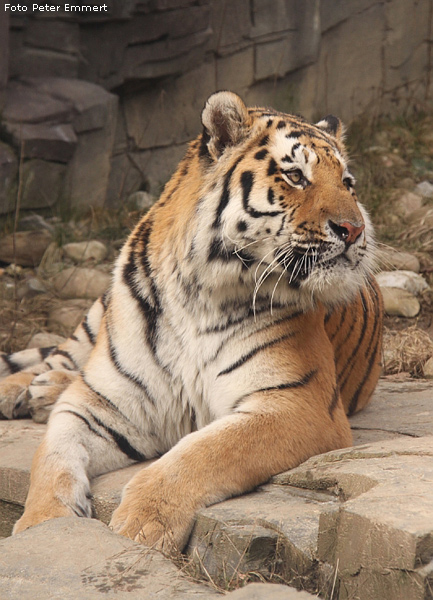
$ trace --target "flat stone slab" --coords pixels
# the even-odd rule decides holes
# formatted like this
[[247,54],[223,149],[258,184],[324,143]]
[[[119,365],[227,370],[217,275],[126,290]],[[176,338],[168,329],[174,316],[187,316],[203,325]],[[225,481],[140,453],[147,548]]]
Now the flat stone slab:
[[[87,600],[186,600],[193,599],[208,600],[225,597],[216,590],[185,574],[170,560],[158,552],[148,549],[137,543],[113,533],[99,521],[70,517],[52,520],[0,542],[0,587],[2,600],[74,600],[81,598]],[[313,596],[305,592],[299,592],[284,585],[252,584],[227,595],[234,600],[313,600]]]
[[320,515],[317,554],[318,560],[323,564],[331,564],[338,574],[338,580],[341,590],[338,599],[355,598],[359,600],[409,598],[413,600],[426,600],[431,597],[433,578],[433,435],[416,439],[410,438],[377,442],[313,457],[298,467],[274,478],[275,483],[328,493],[338,498],[340,503]]
[[169,559],[157,552],[147,549],[135,542],[113,533],[99,521],[69,517],[50,521],[0,542],[0,587],[2,600],[76,600],[80,598],[87,600],[142,600],[153,599],[170,600],[199,598],[206,600],[220,595],[203,584],[188,579]]
[[418,437],[426,435],[433,435],[433,383],[425,380],[398,381],[394,378],[385,378],[380,380],[371,403],[362,411],[356,414],[350,419],[355,445],[363,443],[395,438],[412,437]]
[[[188,573],[197,579],[207,580],[216,590],[229,590],[258,579],[282,582],[316,593],[327,594],[343,600],[355,597],[361,600],[409,598],[413,600],[427,600],[433,583],[433,389],[429,382],[382,380],[371,406],[351,419],[356,446],[311,458],[297,468],[273,478],[272,482],[249,494],[214,505],[200,512],[187,550],[189,559]],[[46,426],[24,421],[0,421],[0,535],[9,535],[14,521],[20,516],[28,488],[31,458],[45,431]],[[95,517],[107,523],[119,502],[122,487],[144,465],[139,464],[99,477],[92,483]],[[95,521],[79,520],[85,526]],[[276,595],[279,586],[273,586],[272,590]]]
[[240,586],[242,582],[257,579],[257,573],[264,579],[277,582],[282,581],[295,587],[316,592],[320,576],[317,559],[317,543],[321,513],[338,509],[339,504],[337,499],[328,494],[291,487],[269,484],[258,488],[255,492],[216,504],[200,511],[186,551],[192,562],[193,573],[223,588],[231,589]]
[[231,600],[312,600],[317,597],[303,591],[298,591],[283,585],[276,584],[254,583],[232,592],[226,596]]

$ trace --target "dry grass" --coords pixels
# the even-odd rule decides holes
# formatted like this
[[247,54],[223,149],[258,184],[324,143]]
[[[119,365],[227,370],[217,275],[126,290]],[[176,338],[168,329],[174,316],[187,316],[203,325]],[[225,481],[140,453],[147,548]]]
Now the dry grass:
[[[30,340],[36,333],[45,332],[47,331],[46,325],[48,313],[51,307],[55,303],[55,299],[45,294],[40,296],[30,297],[25,297],[20,300],[13,298],[4,285],[0,285],[0,351],[10,353],[26,348]],[[10,281],[6,283],[15,284]]]
[[428,334],[415,325],[400,331],[391,330],[385,327],[384,336],[384,374],[394,374],[404,372],[408,372],[414,376],[423,376],[423,366],[433,354],[433,342]]

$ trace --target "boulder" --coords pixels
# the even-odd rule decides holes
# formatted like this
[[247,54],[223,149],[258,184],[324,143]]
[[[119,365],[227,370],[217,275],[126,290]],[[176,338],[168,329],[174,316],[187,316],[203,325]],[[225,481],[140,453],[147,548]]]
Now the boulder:
[[41,332],[33,335],[31,339],[27,345],[27,348],[45,348],[50,347],[57,346],[64,342],[66,338],[53,333]]
[[34,267],[38,265],[52,240],[51,234],[46,230],[36,230],[34,231],[22,231],[7,235],[0,239],[0,261],[8,263],[14,263],[18,265]]
[[90,240],[83,242],[78,242],[65,244],[62,248],[65,256],[77,263],[84,262],[90,260],[97,262],[102,262],[107,257],[108,251],[107,247],[101,242],[97,240]]
[[68,23],[60,21],[51,21],[48,27],[45,20],[30,20],[24,36],[26,45],[47,50],[59,51],[63,53],[79,53],[80,45],[80,35],[78,23]]
[[46,49],[21,46],[14,54],[11,58],[11,73],[16,76],[19,73],[21,77],[44,77],[48,76],[55,77],[67,77],[74,78],[78,77],[79,56],[77,55]]
[[65,269],[55,276],[53,282],[53,286],[59,297],[67,299],[76,298],[80,298],[95,299],[102,295],[107,289],[111,281],[111,275],[96,269],[72,267]]
[[376,279],[380,287],[397,288],[408,291],[413,294],[419,294],[428,289],[429,287],[424,278],[420,275],[411,271],[399,270],[394,271],[382,271],[376,275]]
[[80,299],[72,299],[63,302],[49,311],[47,327],[52,331],[62,332],[65,336],[70,336],[82,320],[89,309],[92,303],[90,300]]
[[[6,103],[2,118],[17,151],[22,152],[24,158],[31,158],[24,162],[22,173],[23,185],[21,208],[33,209],[52,206],[61,199],[67,208],[79,206],[102,206],[106,200],[117,115],[117,97],[93,83],[61,77],[32,77],[28,72],[20,82],[11,82],[7,89]],[[32,52],[52,52],[47,50],[32,50]],[[2,211],[9,210],[10,201]]]
[[23,163],[22,174],[22,195],[20,205],[22,209],[35,209],[51,207],[60,200],[65,192],[64,180],[67,169],[66,165],[55,162],[51,162],[40,159],[31,159]]
[[422,206],[422,200],[420,196],[410,191],[404,191],[395,202],[395,206],[400,215],[406,217],[415,211],[415,210],[419,210]]
[[14,123],[19,124],[28,123],[32,124],[48,122],[66,123],[71,121],[74,114],[73,104],[69,101],[49,96],[36,88],[30,82],[26,84],[22,82],[10,82],[7,88],[5,106],[2,115],[2,120],[8,123]]
[[40,294],[44,294],[48,291],[46,286],[42,281],[35,277],[30,277],[19,283],[17,290],[17,295],[18,299],[26,298],[30,298]]
[[[152,2],[152,10],[143,11],[143,2],[134,17],[118,22],[112,22],[99,29],[97,37],[92,28],[81,28],[81,49],[84,59],[81,66],[82,78],[97,82],[109,90],[130,82],[177,75],[203,63],[206,50],[212,34],[210,19],[210,8],[207,2],[198,4],[194,2],[180,3],[176,2],[172,7],[158,9]],[[101,47],[111,48],[109,52],[101,52]]]
[[12,137],[15,147],[20,148],[23,157],[28,158],[38,158],[50,161],[65,163],[69,162],[73,155],[77,144],[77,138],[75,132],[70,124],[48,124],[44,123],[36,124],[27,124],[19,125],[14,123],[6,125],[6,129]]
[[416,193],[420,195],[422,197],[429,199],[433,199],[433,183],[432,183],[428,181],[423,181],[419,183],[418,183],[415,189]]
[[381,287],[381,290],[383,298],[385,312],[389,315],[407,317],[414,317],[420,312],[420,304],[417,298],[411,293],[403,289],[392,287]]
[[430,516],[433,510],[433,498],[431,491],[433,440],[432,436],[419,439],[410,438],[385,441],[330,453],[310,459],[295,469],[276,478],[276,482],[310,490],[326,490],[342,499],[343,504],[321,512],[318,540],[318,560],[334,565],[341,589],[348,593],[341,598],[356,598],[360,600],[408,598],[412,600],[426,600],[433,575],[433,524]]

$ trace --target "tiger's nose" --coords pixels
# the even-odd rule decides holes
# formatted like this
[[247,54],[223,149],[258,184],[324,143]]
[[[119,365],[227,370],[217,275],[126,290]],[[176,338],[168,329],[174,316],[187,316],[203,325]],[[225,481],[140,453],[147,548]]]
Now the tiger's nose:
[[328,221],[329,225],[331,229],[340,240],[344,241],[347,245],[351,245],[358,239],[362,232],[365,228],[365,224],[360,225],[356,225],[352,223],[347,221],[337,224],[332,221]]

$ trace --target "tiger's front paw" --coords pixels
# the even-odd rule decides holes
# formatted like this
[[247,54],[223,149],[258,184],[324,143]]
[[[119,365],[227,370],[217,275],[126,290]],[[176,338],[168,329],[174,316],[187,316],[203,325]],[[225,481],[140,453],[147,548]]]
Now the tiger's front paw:
[[186,502],[187,490],[183,491],[167,484],[163,477],[158,477],[150,466],[136,475],[125,487],[121,504],[114,512],[111,520],[110,526],[115,532],[168,554],[176,553],[182,550],[187,541],[194,522],[195,510]]
[[73,510],[59,503],[53,503],[53,505],[47,509],[26,510],[20,519],[15,524],[13,530],[13,535],[21,532],[29,528],[52,519],[67,516],[74,516],[75,514]]
[[29,415],[28,398],[28,389],[34,377],[33,373],[23,371],[8,376],[0,382],[0,415],[8,419],[12,419],[27,416]]
[[34,421],[38,423],[46,423],[50,414],[54,404],[65,389],[76,379],[78,372],[74,371],[51,370],[37,375],[31,382],[28,392],[28,405],[30,413]]

